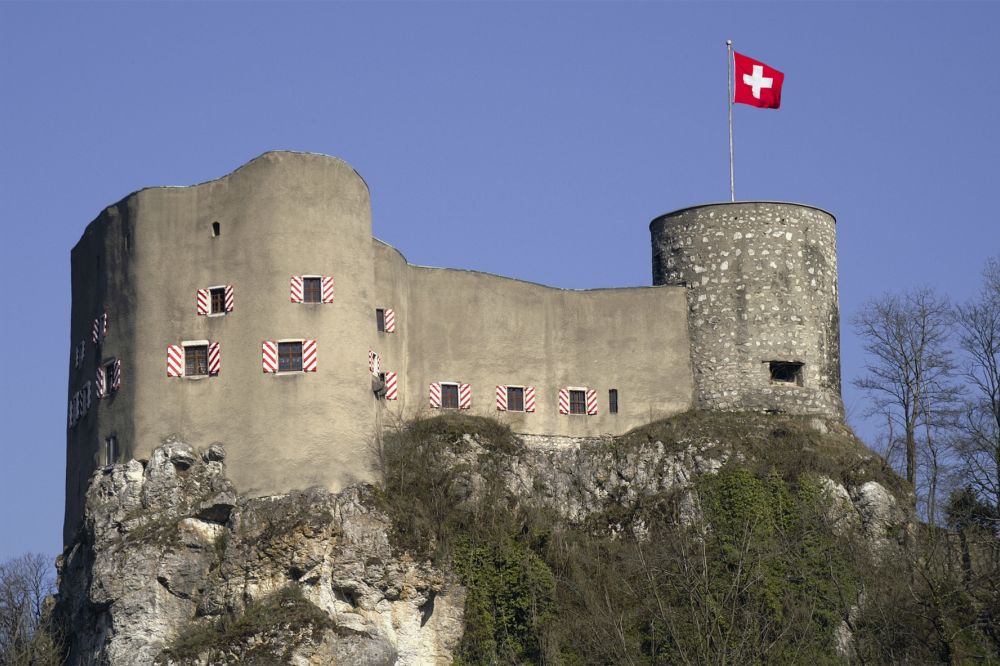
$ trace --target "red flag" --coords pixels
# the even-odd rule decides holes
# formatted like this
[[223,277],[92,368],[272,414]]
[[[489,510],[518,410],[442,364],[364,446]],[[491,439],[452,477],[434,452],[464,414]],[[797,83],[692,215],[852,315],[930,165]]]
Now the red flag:
[[781,100],[781,89],[785,75],[763,63],[733,51],[735,80],[733,101],[758,107],[779,109]]

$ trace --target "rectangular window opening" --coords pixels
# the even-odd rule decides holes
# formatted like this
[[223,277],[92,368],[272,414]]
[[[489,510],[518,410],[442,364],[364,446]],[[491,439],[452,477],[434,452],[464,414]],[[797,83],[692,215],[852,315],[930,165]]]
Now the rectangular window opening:
[[609,389],[609,413],[614,414],[618,413],[618,389]]
[[185,376],[203,376],[208,375],[208,345],[190,345],[184,347],[185,367]]
[[524,411],[524,387],[513,387],[507,386],[507,411]]
[[105,443],[106,465],[109,466],[115,464],[118,460],[119,455],[117,438],[114,434],[106,438]]
[[770,379],[772,384],[786,384],[802,386],[802,373],[803,363],[799,362],[777,361],[770,361],[769,365]]
[[385,332],[385,310],[381,308],[376,308],[376,322],[377,332]]
[[303,280],[303,301],[309,303],[322,303],[322,278],[318,277],[305,277]]
[[114,369],[115,365],[113,361],[103,366],[102,371],[104,374],[104,379],[105,393],[109,394],[114,391]]
[[570,406],[570,414],[586,414],[586,391],[582,390],[569,390]]
[[278,371],[283,372],[302,371],[302,342],[278,342]]
[[441,408],[446,409],[459,409],[459,388],[457,384],[441,384]]
[[225,287],[219,287],[210,289],[211,303],[211,314],[225,313],[226,309],[225,304]]

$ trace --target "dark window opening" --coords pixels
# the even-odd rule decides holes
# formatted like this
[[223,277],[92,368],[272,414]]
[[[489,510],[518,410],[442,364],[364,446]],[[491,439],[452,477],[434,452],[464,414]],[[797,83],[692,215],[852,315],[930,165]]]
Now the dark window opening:
[[459,388],[457,384],[441,384],[441,407],[447,409],[459,409]]
[[106,465],[110,466],[114,464],[118,461],[118,444],[116,435],[108,436],[105,441]]
[[586,414],[586,391],[580,390],[569,390],[570,404],[570,414]]
[[199,376],[208,374],[208,345],[198,345],[196,346],[185,346],[184,350],[185,354],[185,376]]
[[303,278],[303,301],[309,303],[318,303],[322,302],[322,298],[321,293],[322,289],[321,282],[321,278],[316,277],[310,278]]
[[225,303],[225,290],[224,286],[219,288],[214,288],[210,290],[211,300],[211,314],[222,313],[226,312]]
[[220,222],[216,221],[212,223],[212,237],[216,237],[220,236],[221,231],[221,227]]
[[124,237],[124,248],[126,252],[130,250],[131,246],[131,236],[129,232],[125,232]]
[[614,414],[618,413],[618,389],[609,389],[609,413]]
[[115,376],[114,368],[115,364],[112,362],[104,366],[102,370],[105,380],[104,384],[105,388],[105,394],[110,394],[114,389],[114,374]]
[[524,411],[524,391],[523,387],[507,387],[507,411]]
[[385,310],[377,307],[376,312],[376,324],[378,332],[385,332]]
[[802,374],[803,362],[770,361],[769,366],[771,383],[780,384],[790,384],[802,386]]
[[302,342],[280,342],[278,345],[278,369],[280,372],[291,371],[302,371]]
[[377,376],[377,380],[373,382],[373,392],[375,393],[376,399],[380,400],[385,399],[386,393],[386,372],[379,372]]

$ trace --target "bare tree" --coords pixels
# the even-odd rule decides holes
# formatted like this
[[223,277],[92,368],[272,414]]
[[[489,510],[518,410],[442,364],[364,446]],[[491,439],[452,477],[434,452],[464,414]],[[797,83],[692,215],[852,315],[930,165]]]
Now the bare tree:
[[54,591],[53,568],[48,558],[38,554],[28,554],[0,563],[0,664],[13,666],[31,664],[39,666],[61,663],[59,649],[48,628],[44,626],[46,597]]
[[955,309],[959,330],[959,343],[964,355],[963,374],[971,392],[961,424],[962,435],[956,450],[962,462],[963,481],[992,506],[996,520],[1000,520],[1000,258],[988,260],[984,273],[984,285],[978,298]]
[[[942,453],[936,431],[949,425],[960,392],[952,380],[955,366],[948,344],[951,312],[948,300],[925,288],[899,294],[889,294],[867,303],[853,321],[855,330],[865,341],[864,347],[870,356],[866,365],[867,374],[853,383],[867,392],[872,402],[867,414],[887,418],[891,430],[900,433],[904,452],[906,479],[917,488],[918,446],[929,454],[927,489],[929,494],[936,495]],[[928,511],[933,513],[935,505],[934,498],[929,496]]]

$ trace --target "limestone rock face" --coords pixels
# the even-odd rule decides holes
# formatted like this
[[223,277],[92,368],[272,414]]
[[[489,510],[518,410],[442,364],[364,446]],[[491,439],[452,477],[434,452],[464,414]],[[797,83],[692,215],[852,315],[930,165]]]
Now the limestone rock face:
[[[172,438],[155,450],[148,462],[131,461],[97,472],[88,491],[85,526],[60,563],[60,589],[57,611],[70,629],[70,664],[228,664],[251,663],[330,664],[451,664],[453,648],[461,637],[464,590],[435,568],[394,553],[388,542],[389,520],[376,508],[371,487],[351,487],[336,495],[319,489],[282,496],[250,499],[239,496],[225,477],[224,451],[217,445],[202,453]],[[267,605],[276,595],[289,598],[295,612],[284,613],[282,604]],[[258,609],[256,624],[247,619]]]

